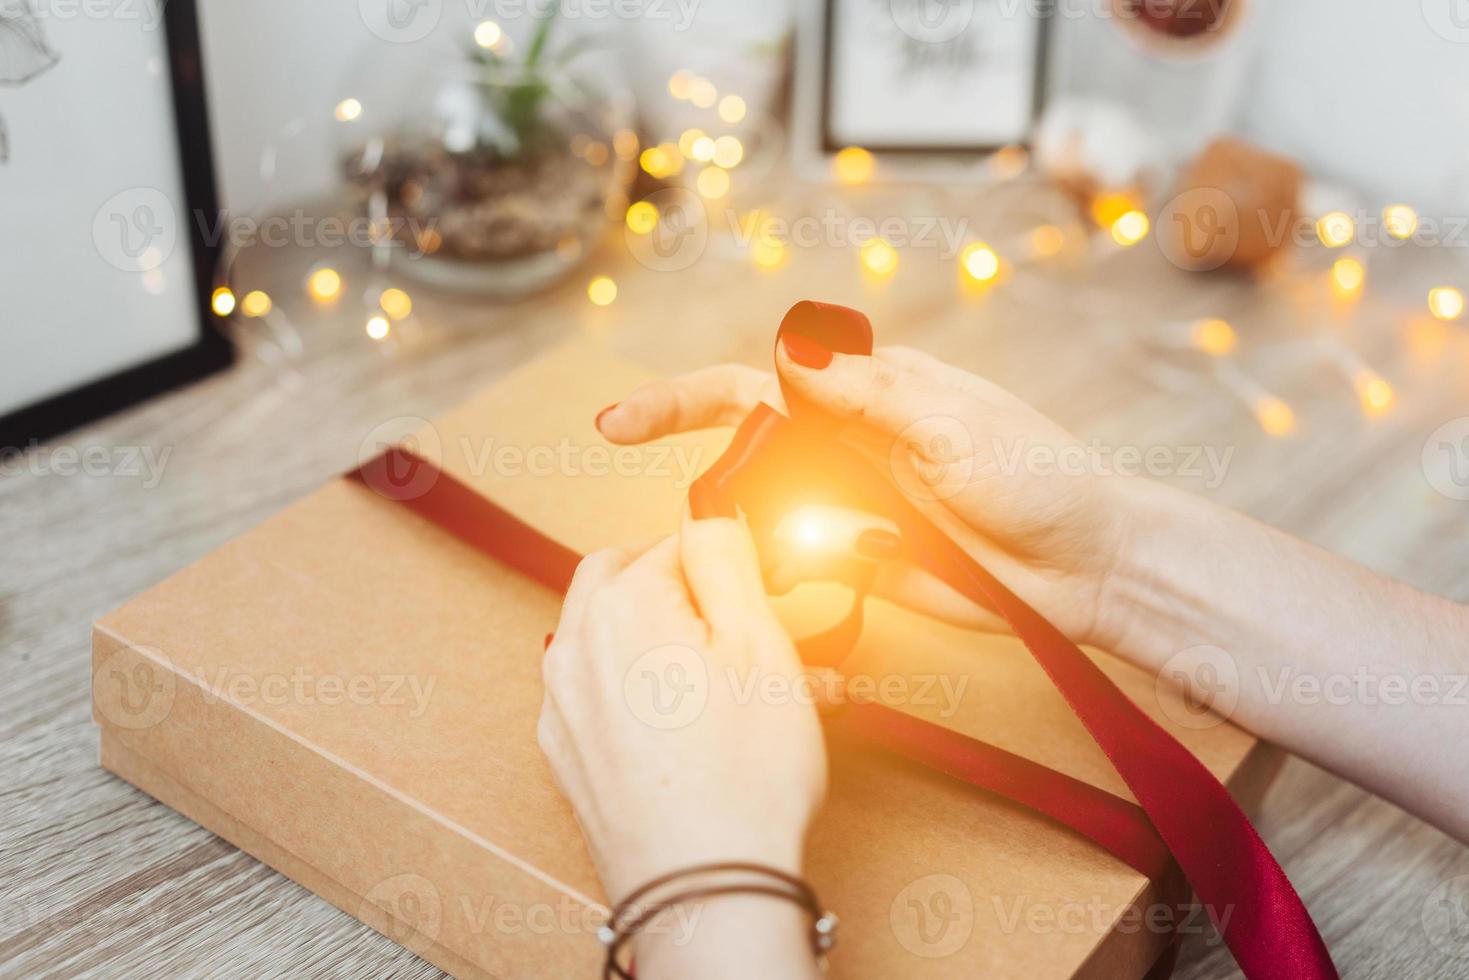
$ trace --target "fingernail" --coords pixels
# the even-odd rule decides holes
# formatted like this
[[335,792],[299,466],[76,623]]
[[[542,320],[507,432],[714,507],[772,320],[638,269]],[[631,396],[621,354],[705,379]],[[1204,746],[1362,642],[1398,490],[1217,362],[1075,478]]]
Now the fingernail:
[[817,341],[798,333],[787,332],[782,334],[781,341],[789,358],[797,364],[811,369],[820,370],[826,368],[833,360],[833,351]]
[[601,424],[604,417],[619,406],[621,402],[615,402],[600,410],[595,417],[594,424],[599,431],[601,430]]
[[691,519],[696,520],[720,517],[737,517],[736,511],[724,494],[719,493],[707,480],[701,479],[695,481],[689,488],[688,500]]
[[548,650],[554,639],[555,633],[547,633],[544,638],[543,651]]
[[898,557],[902,549],[902,539],[897,533],[881,528],[870,528],[861,532],[855,541],[855,550],[860,556],[876,560],[885,560]]

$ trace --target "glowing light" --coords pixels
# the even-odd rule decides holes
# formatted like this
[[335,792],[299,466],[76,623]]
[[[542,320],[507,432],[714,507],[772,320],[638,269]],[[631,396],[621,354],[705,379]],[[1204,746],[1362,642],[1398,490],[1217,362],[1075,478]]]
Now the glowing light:
[[701,135],[694,139],[690,144],[687,156],[696,161],[706,163],[713,159],[716,151],[716,141],[707,135]]
[[1383,414],[1390,409],[1395,399],[1394,390],[1388,382],[1374,371],[1364,369],[1358,373],[1354,379],[1354,384],[1362,405],[1364,412],[1370,416],[1377,416]]
[[268,294],[259,290],[252,290],[243,297],[240,304],[241,312],[248,317],[262,317],[269,313],[273,306],[273,302]]
[[214,290],[211,301],[211,307],[214,313],[221,317],[226,317],[233,313],[236,307],[236,297],[229,287],[222,286]]
[[683,131],[678,140],[678,148],[681,154],[686,157],[693,158],[693,147],[696,142],[708,136],[702,129],[691,128]]
[[1000,261],[996,252],[985,242],[975,242],[966,246],[961,253],[961,264],[967,276],[977,282],[989,282],[997,276],[1000,270]]
[[360,118],[363,112],[363,106],[357,98],[347,98],[337,104],[334,111],[335,118],[341,122],[351,122]]
[[607,145],[600,141],[590,141],[582,156],[594,167],[600,167],[608,161],[610,155]]
[[869,151],[861,147],[851,146],[838,151],[834,156],[832,162],[833,171],[838,182],[848,185],[856,185],[864,183],[871,179],[875,169],[875,159]]
[[403,320],[411,314],[413,306],[411,298],[406,292],[397,288],[388,288],[383,291],[379,298],[379,304],[383,311],[393,320]]
[[1401,204],[1393,204],[1384,208],[1382,212],[1382,220],[1387,234],[1394,239],[1403,240],[1410,238],[1416,230],[1418,225],[1418,217],[1416,212],[1412,207]]
[[321,267],[311,272],[307,281],[307,289],[312,298],[319,302],[325,303],[333,301],[339,296],[342,288],[342,278],[336,270],[330,267]]
[[997,177],[1004,178],[1014,177],[1024,171],[1029,161],[1029,152],[1022,146],[1012,144],[1002,147],[994,152],[988,162],[990,169]]
[[860,260],[865,269],[877,276],[886,276],[894,272],[898,264],[899,258],[897,250],[889,243],[881,238],[872,238],[862,245],[860,251]]
[[590,281],[587,291],[590,300],[595,306],[605,307],[614,302],[618,294],[618,287],[612,278],[605,276],[597,276]]
[[1142,205],[1133,194],[1125,191],[1113,191],[1096,196],[1091,202],[1090,212],[1094,220],[1099,227],[1111,228],[1120,219],[1129,212],[1140,211]]
[[657,225],[659,218],[658,208],[649,201],[638,201],[628,207],[625,214],[625,224],[630,231],[641,235],[650,233]]
[[390,333],[391,327],[387,318],[381,315],[373,315],[366,320],[365,331],[368,337],[376,341],[380,341],[386,339]]
[[782,241],[762,237],[756,240],[751,247],[752,258],[755,264],[762,269],[773,270],[778,268],[784,264],[788,255],[788,248]]
[[637,155],[639,148],[639,140],[636,133],[630,129],[621,129],[614,135],[613,142],[614,151],[621,159],[630,159]]
[[1146,237],[1150,228],[1150,223],[1146,214],[1138,210],[1132,210],[1124,213],[1111,224],[1111,236],[1116,243],[1125,247],[1135,245]]
[[1207,354],[1214,356],[1222,356],[1231,352],[1237,345],[1237,335],[1232,326],[1225,320],[1214,318],[1196,320],[1192,327],[1191,335],[1194,345]]
[[659,179],[665,179],[676,175],[683,170],[683,158],[671,144],[661,144],[644,150],[640,155],[640,165],[649,175]]
[[1450,321],[1458,319],[1463,313],[1465,306],[1465,299],[1463,294],[1458,288],[1443,286],[1430,289],[1428,296],[1428,307],[1430,312],[1436,319]]
[[681,69],[674,72],[670,77],[667,84],[668,90],[671,96],[681,101],[689,98],[691,87],[695,77],[691,71]]
[[710,199],[720,199],[728,193],[730,186],[730,179],[728,173],[719,167],[710,167],[701,171],[696,179],[696,188],[701,195]]
[[1052,257],[1060,253],[1065,246],[1066,240],[1065,233],[1058,226],[1046,224],[1035,228],[1030,234],[1030,245],[1033,252],[1036,256],[1045,258]]
[[1355,295],[1363,286],[1365,279],[1365,267],[1361,261],[1352,257],[1345,257],[1336,260],[1332,266],[1331,275],[1333,286],[1337,293],[1345,298]]
[[723,97],[718,104],[718,114],[724,122],[732,124],[740,122],[746,116],[747,107],[743,98],[737,95],[731,94]]
[[743,146],[738,138],[731,135],[724,135],[715,140],[713,160],[718,166],[725,168],[732,168],[737,166],[743,158]]
[[1355,226],[1351,217],[1343,211],[1331,211],[1318,218],[1316,225],[1318,239],[1329,248],[1338,248],[1348,244],[1355,238]]
[[698,76],[690,84],[688,99],[697,107],[706,109],[713,106],[718,96],[717,88],[707,79]]
[[1278,397],[1266,395],[1257,400],[1254,405],[1254,413],[1259,424],[1265,433],[1272,436],[1283,436],[1289,434],[1295,428],[1295,415],[1290,406]]
[[802,515],[797,519],[793,537],[798,543],[809,548],[818,549],[822,547],[827,543],[830,530],[826,522],[814,513],[807,513]]
[[486,20],[479,23],[475,28],[473,34],[475,42],[482,48],[493,49],[500,45],[505,36],[503,30],[495,21]]

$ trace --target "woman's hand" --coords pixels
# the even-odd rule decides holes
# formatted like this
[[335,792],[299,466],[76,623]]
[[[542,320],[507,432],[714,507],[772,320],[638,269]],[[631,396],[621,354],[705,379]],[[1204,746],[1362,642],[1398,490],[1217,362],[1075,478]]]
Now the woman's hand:
[[[615,549],[590,555],[579,567],[544,662],[545,696],[538,732],[541,745],[578,816],[608,896],[615,902],[662,873],[710,862],[751,861],[799,874],[806,830],[826,790],[826,762],[822,735],[793,645],[767,605],[752,541],[741,523],[730,519],[686,520],[680,533],[637,555]],[[775,899],[737,896],[714,901],[700,910],[693,935],[639,937],[639,976],[809,976],[815,967],[801,910]],[[770,957],[763,971],[747,973],[753,958]]]
[[[1078,641],[1106,645],[1118,632],[1103,613],[1108,574],[1128,536],[1132,507],[1123,481],[1100,478],[1089,464],[1086,445],[1025,403],[987,381],[909,348],[883,348],[870,357],[832,353],[804,337],[787,335],[776,356],[780,376],[791,391],[845,424],[842,437],[855,445],[929,517],[1019,595]],[[725,365],[642,387],[598,417],[598,427],[611,442],[638,443],[679,431],[739,423],[759,400],[783,407],[775,377],[743,366]],[[962,625],[999,630],[1001,622],[909,563],[887,562],[880,565],[876,593]]]

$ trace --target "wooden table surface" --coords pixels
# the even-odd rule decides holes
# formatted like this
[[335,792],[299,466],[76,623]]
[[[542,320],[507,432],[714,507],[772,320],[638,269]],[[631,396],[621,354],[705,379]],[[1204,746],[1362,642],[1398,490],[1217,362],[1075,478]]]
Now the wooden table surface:
[[[757,270],[714,221],[716,234],[698,261],[683,271],[650,269],[630,259],[618,234],[562,287],[507,306],[433,297],[415,288],[416,314],[390,345],[363,336],[365,265],[360,255],[334,255],[349,284],[335,309],[311,311],[300,298],[299,270],[324,257],[281,250],[252,273],[294,313],[302,349],[285,359],[254,323],[242,336],[246,354],[234,370],[6,460],[0,483],[0,649],[4,674],[0,799],[0,975],[438,976],[432,966],[99,768],[89,705],[89,626],[95,618],[353,465],[363,437],[385,418],[439,413],[509,369],[568,338],[584,334],[669,373],[727,359],[764,363],[778,317],[792,301],[810,296],[865,308],[884,341],[923,347],[1009,387],[1077,433],[1116,446],[1200,446],[1234,452],[1222,483],[1181,475],[1176,481],[1425,589],[1469,600],[1469,505],[1434,491],[1419,459],[1430,432],[1469,411],[1469,329],[1439,325],[1418,315],[1427,284],[1455,273],[1449,256],[1390,249],[1369,255],[1369,292],[1351,311],[1335,309],[1321,296],[1321,275],[1259,283],[1233,277],[1194,277],[1171,268],[1151,244],[1054,269],[1023,269],[983,295],[959,289],[953,260],[936,249],[906,248],[896,274],[883,282],[864,278],[849,243],[792,249],[784,268]],[[1466,848],[1400,810],[1304,762],[1291,760],[1259,812],[1259,827],[1313,912],[1346,978],[1469,976],[1469,907],[1447,905],[1469,895]],[[1170,321],[1224,315],[1240,330],[1240,368],[1293,405],[1298,428],[1286,438],[1267,436],[1239,401],[1184,360],[1161,361],[1144,340],[1166,334]],[[1342,370],[1346,350],[1393,382],[1398,399],[1384,416],[1367,418]],[[963,199],[869,196],[832,205],[875,216],[965,212]],[[1225,950],[1189,945],[1180,977],[1220,977],[1235,973]],[[587,303],[585,281],[602,271],[614,273],[622,292],[608,309]],[[75,472],[58,448],[105,447],[108,472]],[[136,465],[146,450],[162,474]]]

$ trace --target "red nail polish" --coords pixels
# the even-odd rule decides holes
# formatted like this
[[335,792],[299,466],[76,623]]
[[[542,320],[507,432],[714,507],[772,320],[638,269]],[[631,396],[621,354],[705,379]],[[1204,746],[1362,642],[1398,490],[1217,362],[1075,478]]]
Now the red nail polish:
[[547,633],[544,638],[543,651],[548,649],[554,640],[555,633]]
[[602,419],[610,412],[619,406],[621,402],[615,402],[601,409],[596,416],[594,422],[594,424],[600,432]]
[[812,338],[794,332],[786,332],[781,335],[781,341],[789,358],[797,364],[811,369],[820,370],[829,366],[833,358],[833,352],[827,347]]

